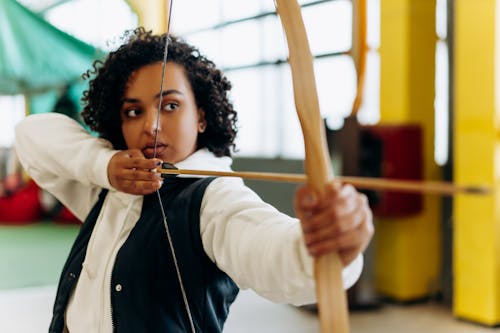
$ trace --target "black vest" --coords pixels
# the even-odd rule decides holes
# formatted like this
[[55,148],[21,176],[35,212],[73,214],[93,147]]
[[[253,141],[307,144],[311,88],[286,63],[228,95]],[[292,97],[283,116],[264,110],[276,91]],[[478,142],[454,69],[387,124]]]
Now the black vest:
[[[113,268],[110,289],[114,332],[128,332],[132,333],[149,332],[159,333],[164,332],[172,333],[191,332],[162,217],[157,194],[153,193],[144,197],[140,218],[119,251]],[[200,233],[199,214],[202,199],[206,188],[213,178],[196,179],[192,178],[166,178],[160,192],[189,304],[195,327],[197,332],[221,332],[231,304],[237,296],[238,289],[234,282],[212,262],[204,252]],[[72,291],[79,277],[90,237],[108,191],[104,190],[82,226],[63,269],[60,279],[53,311],[53,316],[49,332],[60,333],[64,327],[64,314]]]

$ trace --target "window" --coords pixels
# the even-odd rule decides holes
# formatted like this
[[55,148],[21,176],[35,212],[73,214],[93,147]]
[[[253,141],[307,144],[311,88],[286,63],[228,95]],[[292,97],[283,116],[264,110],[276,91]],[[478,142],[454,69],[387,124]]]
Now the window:
[[449,65],[448,52],[447,29],[447,0],[437,0],[436,7],[436,31],[438,38],[436,49],[436,71],[435,84],[436,88],[435,97],[435,148],[434,157],[437,164],[442,166],[446,164],[448,160],[449,140],[448,134],[449,130]]
[[375,124],[379,122],[380,118],[380,57],[379,53],[380,41],[380,0],[367,0],[367,42],[368,50],[365,82],[365,90],[363,94],[364,102],[361,106],[358,115],[359,122],[363,124]]
[[137,17],[124,0],[74,0],[62,4],[46,11],[44,15],[45,19],[58,28],[92,45],[105,50],[110,50],[116,47],[121,42],[115,39],[122,35],[123,31],[137,27]]
[[[212,0],[208,1],[185,0],[173,2],[171,31],[185,38],[223,70],[233,84],[231,98],[239,115],[239,131],[236,143],[239,150],[238,156],[303,158],[304,154],[302,136],[294,105],[290,69],[286,62],[288,50],[283,30],[272,1],[268,0],[237,2],[229,0]],[[321,111],[330,127],[341,127],[344,117],[350,114],[356,91],[356,72],[353,61],[349,54],[352,42],[352,2],[348,0],[301,1],[303,16],[315,62],[315,70]],[[368,4],[369,48],[365,102],[358,116],[363,123],[373,123],[379,120],[379,62],[378,55],[379,33],[379,0],[369,0]]]
[[25,101],[24,96],[17,95],[17,96],[0,96],[0,147],[12,147],[14,142],[14,129],[17,123],[21,121],[24,117],[25,113]]
[[[233,84],[231,98],[239,115],[239,131],[236,143],[239,150],[238,156],[304,158],[302,136],[294,105],[290,70],[286,61],[288,52],[284,33],[279,19],[276,15],[273,0],[236,1],[232,0],[174,0],[171,26],[172,32],[183,37],[198,48],[224,71]],[[356,91],[356,72],[353,60],[349,54],[352,43],[352,2],[348,0],[301,0],[302,12],[315,62],[315,69],[321,112],[330,128],[342,127],[344,117],[350,114]],[[46,10],[44,14],[51,23],[85,41],[106,50],[113,48],[113,38],[120,36],[123,31],[136,26],[137,18],[123,0],[73,0]],[[376,123],[379,119],[379,16],[379,0],[368,0],[368,39],[369,51],[363,105],[357,116],[361,123]]]

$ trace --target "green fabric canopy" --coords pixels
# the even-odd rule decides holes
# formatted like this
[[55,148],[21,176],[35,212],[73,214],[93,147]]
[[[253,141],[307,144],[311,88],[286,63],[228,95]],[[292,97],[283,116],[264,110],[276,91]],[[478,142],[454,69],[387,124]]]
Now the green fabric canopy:
[[82,73],[91,67],[93,60],[102,56],[102,52],[56,28],[42,18],[21,5],[16,0],[0,0],[0,95],[21,94],[29,94],[45,92],[78,80]]

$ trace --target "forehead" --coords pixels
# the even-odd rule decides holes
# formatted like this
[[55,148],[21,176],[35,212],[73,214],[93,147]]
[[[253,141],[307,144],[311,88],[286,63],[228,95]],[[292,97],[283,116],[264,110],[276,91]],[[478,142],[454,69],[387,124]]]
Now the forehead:
[[[163,64],[160,62],[155,63],[144,66],[131,73],[127,82],[125,90],[125,96],[136,95],[154,95],[159,93],[160,89],[163,69]],[[191,93],[191,87],[183,66],[175,63],[167,62],[165,69],[165,73],[163,81],[163,90],[172,89],[178,90],[184,93]]]

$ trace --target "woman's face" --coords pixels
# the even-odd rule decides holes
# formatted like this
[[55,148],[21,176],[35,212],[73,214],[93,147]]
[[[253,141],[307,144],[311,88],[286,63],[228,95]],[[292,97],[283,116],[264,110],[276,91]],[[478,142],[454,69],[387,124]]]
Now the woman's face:
[[[162,63],[154,63],[140,68],[131,74],[127,83],[121,105],[122,132],[128,149],[140,149],[146,158],[152,158],[154,154],[155,131],[158,127],[158,135],[156,153],[156,157],[166,162],[176,163],[185,159],[197,149],[197,138],[199,131],[203,131],[206,124],[203,111],[197,107],[191,86],[182,66],[171,62],[166,64],[165,77],[163,83],[163,94],[159,97],[162,72]],[[157,124],[158,106],[161,101],[159,120]]]

